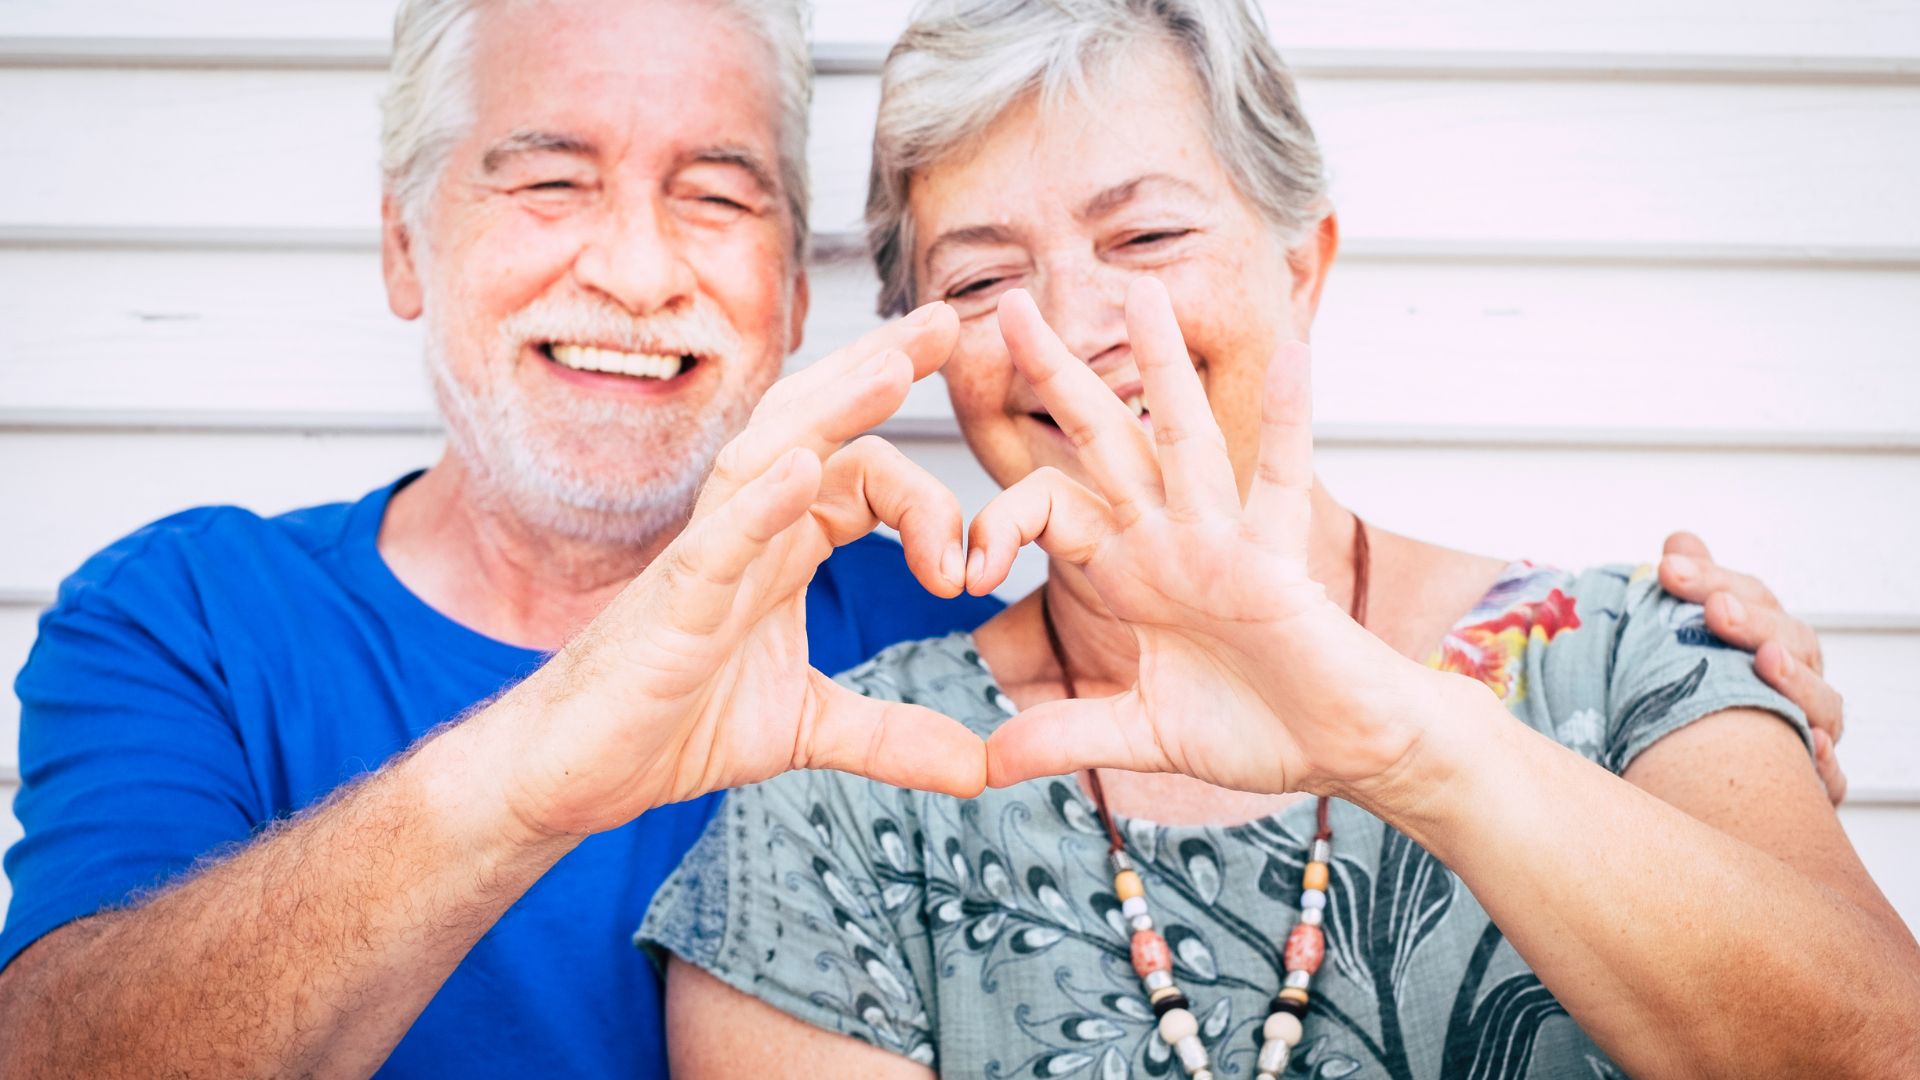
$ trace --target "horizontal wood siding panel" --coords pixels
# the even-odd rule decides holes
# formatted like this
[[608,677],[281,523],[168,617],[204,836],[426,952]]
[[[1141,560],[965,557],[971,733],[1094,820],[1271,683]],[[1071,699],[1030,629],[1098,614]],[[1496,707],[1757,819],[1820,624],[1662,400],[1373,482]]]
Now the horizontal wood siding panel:
[[[1911,4],[1873,0],[1693,0],[1681,6],[1659,0],[1623,0],[1605,5],[1541,5],[1530,0],[1340,0],[1263,0],[1268,23],[1284,49],[1491,53],[1571,53],[1767,57],[1920,57],[1920,13]],[[290,42],[364,41],[369,52],[383,51],[395,5],[387,0],[199,0],[191,5],[159,4],[146,0],[100,0],[82,5],[66,0],[11,0],[0,12],[0,36],[36,36],[69,40],[128,39],[157,47],[169,41],[263,39]],[[910,0],[814,0],[813,29],[817,42],[883,49],[905,25]]]
[[[1416,429],[1521,427],[1566,433],[1629,429],[1746,432],[1753,442],[1827,434],[1867,441],[1878,434],[1920,435],[1920,320],[1895,316],[1920,309],[1920,272],[1491,266],[1363,260],[1335,268],[1315,327],[1317,414],[1323,424]],[[374,253],[159,250],[56,250],[0,248],[0,279],[14,284],[0,296],[0,407],[8,413],[138,410],[146,414],[297,411],[354,425],[366,414],[429,413],[431,402],[419,357],[419,328],[388,313]],[[814,302],[796,367],[876,326],[874,278],[865,263],[839,263],[814,269]],[[925,420],[949,416],[944,394],[935,382],[916,394],[904,415]]]
[[[1347,235],[1422,240],[1663,244],[1920,247],[1920,202],[1907,197],[1908,180],[1920,173],[1920,140],[1884,137],[1886,132],[1920,130],[1920,86],[1885,86],[1324,79],[1304,82],[1305,102],[1325,145]],[[34,103],[0,121],[9,167],[0,171],[0,224],[367,228],[377,220],[376,102],[383,76],[379,71],[0,69],[0,99]],[[858,226],[878,81],[863,75],[819,79],[811,150],[815,228],[836,231]],[[140,183],[127,184],[124,162],[141,162]]]
[[[1920,566],[1909,557],[1915,512],[1911,500],[1886,498],[1887,493],[1920,490],[1919,454],[1686,451],[1424,446],[1407,449],[1352,445],[1322,449],[1318,465],[1331,490],[1378,524],[1467,549],[1577,564],[1653,557],[1666,531],[1687,526],[1704,534],[1730,564],[1759,570],[1796,609],[1907,616],[1920,615]],[[94,548],[152,519],[184,506],[225,501],[269,511],[351,496],[434,459],[439,439],[428,434],[131,433],[0,431],[0,504],[12,507],[26,527],[0,532],[0,589],[46,590]],[[908,443],[939,474],[957,486],[967,506],[978,506],[992,488],[957,438]]]

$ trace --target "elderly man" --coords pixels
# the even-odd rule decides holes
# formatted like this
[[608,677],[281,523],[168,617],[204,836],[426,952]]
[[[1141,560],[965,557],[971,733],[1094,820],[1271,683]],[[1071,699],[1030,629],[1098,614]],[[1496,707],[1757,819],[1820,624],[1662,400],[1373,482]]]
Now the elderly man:
[[[7,856],[16,896],[0,941],[0,1073],[42,1075],[651,1075],[664,1073],[658,983],[626,942],[654,889],[706,823],[709,792],[796,767],[833,767],[965,796],[984,783],[984,748],[948,720],[844,693],[807,666],[837,671],[892,642],[974,625],[991,603],[932,598],[959,592],[959,511],[949,493],[881,442],[842,442],[885,417],[952,346],[957,324],[940,304],[883,328],[768,391],[806,313],[804,145],[809,76],[802,19],[788,0],[413,0],[399,15],[385,129],[384,263],[393,310],[427,320],[429,364],[450,438],[441,462],[360,499],[265,520],[230,508],[190,511],[145,528],[91,559],[64,586],[21,679],[24,840]],[[1682,587],[1710,604],[1717,630],[1747,645],[1811,713],[1837,715],[1830,690],[1787,654],[1814,655],[1806,629],[1759,603],[1730,625],[1731,594],[1759,596],[1757,583],[1716,570],[1698,549]],[[899,527],[906,549],[864,536],[881,520]]]

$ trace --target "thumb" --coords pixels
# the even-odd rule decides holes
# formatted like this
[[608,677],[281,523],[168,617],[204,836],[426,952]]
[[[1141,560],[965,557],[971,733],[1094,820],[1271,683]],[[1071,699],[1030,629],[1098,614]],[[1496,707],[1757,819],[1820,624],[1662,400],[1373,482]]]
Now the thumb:
[[830,769],[857,774],[882,783],[968,798],[978,795],[986,784],[986,748],[978,735],[954,719],[921,706],[869,698],[841,686],[816,670],[811,672],[813,694],[819,710],[811,726],[801,734],[805,744],[797,748],[796,767]]
[[1001,788],[1038,777],[1063,775],[1087,768],[1114,768],[1142,772],[1165,771],[1170,767],[1141,710],[1137,688],[1112,697],[1069,699],[1049,702],[1024,710],[997,728],[987,740],[987,784]]

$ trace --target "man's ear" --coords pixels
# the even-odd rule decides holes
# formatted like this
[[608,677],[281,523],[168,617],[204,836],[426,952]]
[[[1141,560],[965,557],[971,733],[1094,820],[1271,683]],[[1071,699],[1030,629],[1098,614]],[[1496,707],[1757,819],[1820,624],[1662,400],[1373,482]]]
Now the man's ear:
[[414,238],[393,197],[386,194],[381,203],[382,231],[381,251],[383,275],[390,310],[402,319],[411,320],[419,317],[423,310],[423,297],[415,259]]
[[1291,302],[1295,327],[1299,328],[1303,340],[1307,339],[1328,273],[1335,260],[1339,244],[1339,231],[1336,214],[1329,210],[1313,231],[1288,251],[1287,259],[1292,276]]
[[788,344],[788,354],[796,353],[803,343],[804,335],[804,328],[810,305],[810,283],[806,268],[803,264],[796,273],[792,298]]

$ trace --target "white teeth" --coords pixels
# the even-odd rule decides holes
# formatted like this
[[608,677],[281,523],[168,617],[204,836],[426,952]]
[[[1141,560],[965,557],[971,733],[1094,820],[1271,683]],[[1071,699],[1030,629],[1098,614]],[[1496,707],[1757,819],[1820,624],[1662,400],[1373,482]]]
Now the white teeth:
[[1135,394],[1125,399],[1125,403],[1132,411],[1137,418],[1147,412],[1147,405],[1144,394]]
[[556,361],[570,369],[612,373],[646,378],[667,379],[675,377],[681,370],[681,357],[676,355],[629,353],[584,346],[555,344],[551,348],[551,354]]

